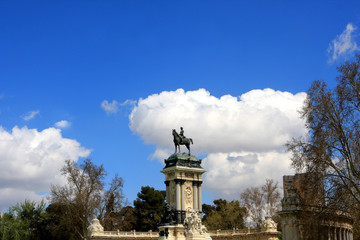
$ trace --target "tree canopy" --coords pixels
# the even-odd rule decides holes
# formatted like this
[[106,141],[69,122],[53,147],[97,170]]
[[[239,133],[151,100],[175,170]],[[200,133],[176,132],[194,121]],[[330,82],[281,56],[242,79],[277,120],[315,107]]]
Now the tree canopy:
[[155,190],[154,187],[146,186],[141,187],[141,192],[137,193],[137,198],[134,202],[135,211],[135,215],[137,219],[136,230],[140,231],[157,230],[157,225],[161,222],[161,217],[164,213],[165,209],[165,200],[166,192],[164,191]]
[[228,229],[239,228],[239,229],[244,227],[244,217],[246,214],[246,210],[240,206],[239,201],[232,201],[230,202],[222,199],[218,199],[213,201],[214,205],[203,204],[203,211],[204,215],[203,222],[209,230]]
[[260,187],[251,187],[244,190],[240,195],[242,205],[246,208],[247,212],[247,216],[251,219],[252,225],[259,228],[262,225],[265,215],[273,217],[276,213],[276,212],[280,210],[280,193],[278,183],[271,179],[266,179],[265,184]]
[[306,121],[306,126],[308,130],[309,134],[307,138],[294,139],[287,144],[288,148],[292,153],[292,166],[298,171],[310,172],[319,175],[323,177],[325,185],[327,202],[342,208],[349,206],[360,208],[360,99],[360,55],[357,55],[355,61],[346,63],[338,67],[339,76],[337,77],[338,83],[334,89],[329,88],[324,81],[314,81],[309,89],[307,98],[301,112],[302,116]]
[[[104,179],[107,173],[102,165],[98,166],[93,163],[90,159],[86,159],[83,163],[79,164],[72,161],[66,161],[64,166],[61,171],[63,175],[67,177],[67,184],[62,186],[52,186],[51,191],[51,203],[56,205],[58,209],[58,213],[61,214],[60,218],[65,220],[59,222],[66,224],[71,223],[68,227],[72,227],[72,231],[77,234],[80,239],[84,238],[87,233],[87,228],[94,217],[99,218],[100,222],[109,228],[105,230],[113,230],[114,227],[112,223],[113,213],[121,210],[126,201],[125,197],[122,191],[123,184],[123,180],[116,175],[112,181],[108,189],[105,189],[105,184]],[[66,208],[66,211],[59,209],[61,208]]]
[[48,237],[47,232],[44,215],[45,215],[45,202],[36,203],[31,201],[25,200],[25,201],[9,208],[7,212],[0,216],[0,239],[5,240],[32,240],[45,239]]
[[[326,210],[347,212],[357,219],[359,219],[360,201],[360,93],[360,55],[356,55],[354,61],[344,63],[337,68],[339,74],[337,78],[337,84],[335,88],[330,88],[325,81],[321,80],[314,81],[307,92],[307,98],[301,111],[302,118],[306,120],[306,127],[308,131],[308,136],[291,140],[287,145],[288,149],[292,154],[292,166],[299,172],[306,172],[310,178],[306,178],[307,194],[309,199],[308,204],[321,206],[322,211],[326,213]],[[311,197],[311,193],[315,196],[319,190],[319,186],[321,186],[324,198],[317,198]]]

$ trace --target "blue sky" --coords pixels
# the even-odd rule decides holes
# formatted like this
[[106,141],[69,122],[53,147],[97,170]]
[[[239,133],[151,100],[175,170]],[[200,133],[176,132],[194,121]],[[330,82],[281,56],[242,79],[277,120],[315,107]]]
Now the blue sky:
[[244,188],[261,184],[269,177],[280,181],[283,174],[291,174],[288,157],[282,146],[288,139],[305,134],[303,122],[295,115],[305,97],[304,92],[313,80],[324,79],[333,87],[336,82],[336,66],[359,52],[360,2],[354,1],[97,1],[1,1],[0,16],[0,208],[4,209],[26,198],[37,200],[49,190],[50,184],[60,184],[62,180],[58,173],[63,161],[68,158],[75,160],[90,157],[98,164],[103,164],[109,173],[109,179],[117,173],[125,180],[124,192],[131,203],[142,186],[148,185],[164,190],[164,177],[161,173],[163,159],[173,152],[171,129],[184,127],[186,135],[194,139],[193,151],[203,160],[207,172],[204,178],[204,201],[209,203],[215,198],[236,199]]

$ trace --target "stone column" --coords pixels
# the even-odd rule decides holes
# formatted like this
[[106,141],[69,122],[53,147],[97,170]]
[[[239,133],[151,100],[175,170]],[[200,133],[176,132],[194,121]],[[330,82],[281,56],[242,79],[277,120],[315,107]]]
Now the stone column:
[[181,210],[181,203],[180,188],[180,180],[178,179],[173,180],[175,181],[176,187],[176,210],[179,211]]
[[198,192],[197,181],[193,181],[193,208],[194,210],[198,210]]
[[181,218],[181,223],[183,223],[186,217],[185,200],[185,190],[184,183],[187,181],[185,180],[180,180],[181,188],[181,214],[180,212]]
[[169,205],[170,203],[170,192],[169,187],[170,181],[165,181],[166,187],[166,201]]
[[340,240],[344,240],[343,233],[343,231],[344,229],[340,227],[339,230],[339,238]]
[[337,235],[337,229],[338,228],[334,227],[334,240],[338,240]]
[[198,209],[201,213],[202,211],[202,194],[201,187],[202,181],[199,181],[198,184]]
[[185,211],[185,193],[184,186],[185,180],[182,180],[181,183],[181,210],[184,211]]

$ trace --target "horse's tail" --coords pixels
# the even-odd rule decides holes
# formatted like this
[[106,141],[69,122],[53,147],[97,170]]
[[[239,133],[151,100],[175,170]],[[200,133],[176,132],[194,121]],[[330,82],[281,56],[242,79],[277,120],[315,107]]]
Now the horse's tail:
[[189,138],[191,143],[193,144],[193,142],[192,138]]

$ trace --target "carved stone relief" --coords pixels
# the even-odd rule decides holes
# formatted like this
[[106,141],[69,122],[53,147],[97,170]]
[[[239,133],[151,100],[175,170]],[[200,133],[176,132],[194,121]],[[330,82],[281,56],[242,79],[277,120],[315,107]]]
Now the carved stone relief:
[[191,207],[193,204],[193,193],[192,182],[188,181],[186,181],[185,184],[185,190],[184,188],[185,194],[185,199],[186,207]]
[[176,206],[176,186],[174,181],[171,181],[170,184],[169,189],[170,187],[170,206],[175,208]]
[[187,211],[188,218],[187,216],[185,220],[184,219],[185,233],[188,234],[203,234],[202,228],[202,224],[201,219],[202,218],[201,213],[191,208],[190,207]]

